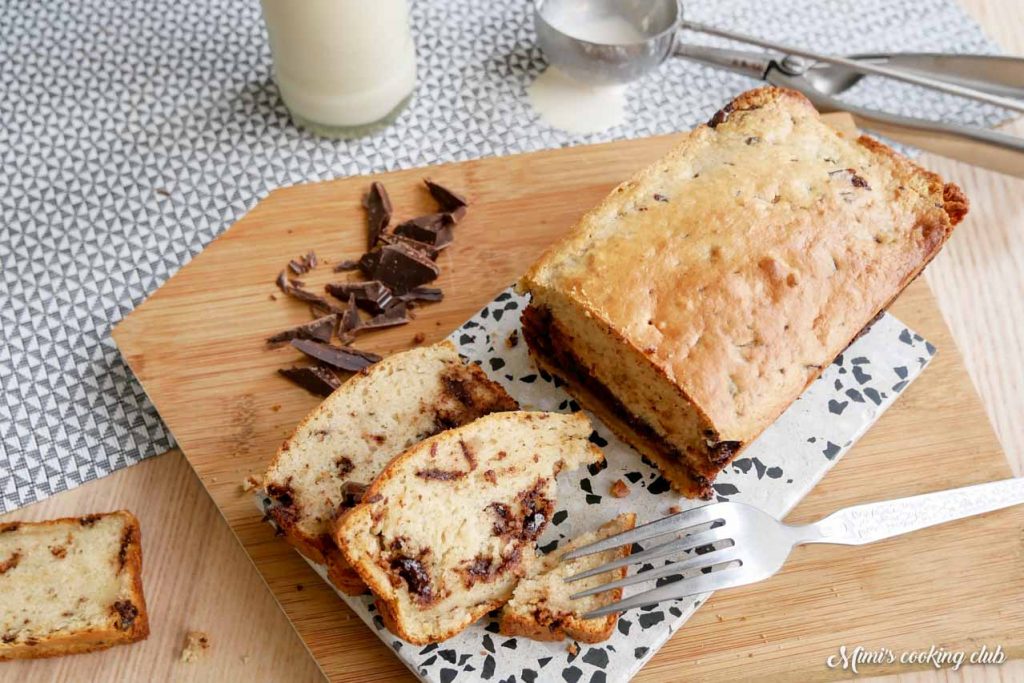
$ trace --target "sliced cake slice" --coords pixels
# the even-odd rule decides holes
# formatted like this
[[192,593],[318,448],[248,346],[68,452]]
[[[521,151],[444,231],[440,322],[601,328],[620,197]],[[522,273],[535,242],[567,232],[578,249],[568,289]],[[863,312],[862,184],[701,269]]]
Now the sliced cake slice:
[[542,641],[555,641],[569,638],[588,643],[602,642],[611,636],[618,618],[617,613],[594,619],[583,619],[580,615],[622,599],[622,588],[574,600],[570,599],[571,594],[625,577],[628,567],[568,584],[565,578],[629,555],[631,550],[629,545],[563,562],[562,557],[569,551],[631,529],[635,526],[635,513],[624,513],[606,523],[596,530],[585,534],[536,561],[516,587],[511,600],[502,609],[500,620],[500,633],[510,636],[523,636]]
[[366,589],[340,556],[330,534],[337,515],[357,502],[365,489],[396,454],[427,437],[493,412],[517,409],[517,404],[500,385],[489,379],[478,366],[465,363],[449,341],[392,355],[349,379],[307,416],[283,444],[264,476],[264,491],[271,504],[268,513],[288,541],[313,561],[327,565],[332,582],[341,590],[352,595]]
[[490,415],[417,444],[391,462],[365,493],[361,504],[339,517],[335,538],[344,555],[376,596],[378,609],[388,629],[412,643],[423,644],[445,640],[507,601],[534,556],[535,543],[554,511],[557,473],[604,460],[601,451],[589,441],[592,428],[584,413],[507,412]]
[[147,613],[142,586],[141,536],[138,521],[129,511],[120,511],[42,522],[0,522],[0,660],[35,658],[87,652],[145,639],[149,633]]

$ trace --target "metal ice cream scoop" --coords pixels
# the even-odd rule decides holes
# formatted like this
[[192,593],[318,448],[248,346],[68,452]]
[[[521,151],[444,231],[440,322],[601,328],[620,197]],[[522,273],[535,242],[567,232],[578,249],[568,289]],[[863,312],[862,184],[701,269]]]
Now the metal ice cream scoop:
[[[549,62],[580,81],[608,84],[628,82],[647,74],[671,56],[682,57],[800,91],[822,111],[847,111],[859,117],[865,127],[922,131],[939,136],[965,138],[1006,153],[1015,152],[1015,162],[1024,168],[1024,139],[982,128],[904,116],[848,104],[836,98],[866,75],[882,76],[1024,113],[1024,59],[1014,57],[918,53],[829,56],[685,20],[679,0],[536,0],[534,15],[538,41]],[[717,36],[778,52],[774,54],[690,44],[682,39],[682,29]]]

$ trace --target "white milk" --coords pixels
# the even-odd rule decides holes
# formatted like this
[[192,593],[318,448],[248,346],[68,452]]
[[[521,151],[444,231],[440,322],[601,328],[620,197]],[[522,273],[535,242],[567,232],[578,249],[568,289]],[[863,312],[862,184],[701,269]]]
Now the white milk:
[[529,85],[528,94],[530,105],[540,116],[541,120],[548,125],[575,134],[596,133],[623,123],[625,119],[625,85],[590,85],[574,79],[554,67],[549,67]]
[[647,37],[631,23],[620,15],[602,12],[587,3],[551,2],[544,4],[541,9],[544,19],[553,27],[565,34],[578,39],[594,43],[618,45],[641,42]]
[[416,79],[416,61],[406,0],[261,0],[274,63],[274,76],[282,97],[297,122],[323,134],[344,136],[366,132],[372,124],[389,121],[404,105],[414,88]]
[[[626,87],[622,85],[601,85],[584,83],[576,80],[554,67],[550,67],[529,86],[528,94],[531,105],[545,123],[553,127],[575,134],[581,134],[601,132],[624,122],[626,111]],[[581,40],[605,44],[626,44],[644,41],[645,35],[620,15],[596,12],[588,3],[555,2],[544,4],[541,10],[546,21],[561,32]]]

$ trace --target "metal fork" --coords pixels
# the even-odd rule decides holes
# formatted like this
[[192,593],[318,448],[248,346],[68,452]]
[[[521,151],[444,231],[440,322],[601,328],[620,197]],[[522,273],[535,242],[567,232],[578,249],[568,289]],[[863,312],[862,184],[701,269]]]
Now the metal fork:
[[682,579],[638,594],[584,614],[584,619],[765,580],[779,571],[795,546],[810,543],[862,545],[939,524],[1024,503],[1024,478],[1015,478],[938,492],[845,508],[812,524],[797,526],[787,525],[755,507],[735,502],[716,503],[691,509],[579,548],[563,555],[564,561],[671,534],[676,537],[661,544],[566,578],[567,582],[577,581],[629,565],[646,563],[688,553],[686,558],[573,594],[574,599],[663,577],[685,575]]

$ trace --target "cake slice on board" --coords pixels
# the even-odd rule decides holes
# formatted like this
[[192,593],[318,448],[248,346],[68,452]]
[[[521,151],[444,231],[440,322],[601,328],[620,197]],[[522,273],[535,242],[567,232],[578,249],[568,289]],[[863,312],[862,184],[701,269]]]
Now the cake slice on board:
[[141,535],[137,519],[127,510],[40,522],[9,522],[0,524],[0,660],[35,658],[88,652],[145,639],[149,633],[147,610],[142,587]]
[[268,514],[291,544],[313,561],[327,565],[332,583],[350,595],[366,591],[364,585],[339,554],[330,532],[339,513],[352,507],[392,458],[419,441],[444,430],[461,425],[492,412],[518,409],[517,403],[477,366],[463,362],[451,342],[443,342],[394,354],[349,379],[312,411],[282,445],[263,478],[263,487],[270,504]]
[[635,513],[623,513],[595,530],[581,536],[545,556],[538,558],[515,588],[512,598],[502,609],[500,620],[500,631],[503,635],[528,637],[535,640],[554,641],[569,638],[588,643],[602,642],[611,636],[618,618],[617,613],[594,619],[583,619],[581,615],[619,600],[623,596],[621,588],[574,600],[569,595],[627,576],[627,567],[572,583],[565,583],[565,578],[629,555],[632,547],[628,545],[563,562],[562,557],[569,551],[634,528],[636,517]]
[[365,493],[361,503],[338,519],[335,538],[345,557],[377,598],[378,609],[388,629],[410,642],[423,645],[447,639],[511,598],[515,585],[533,560],[536,542],[554,511],[557,473],[604,460],[602,452],[589,441],[592,425],[583,413],[506,412],[493,414],[419,443],[391,462]]

